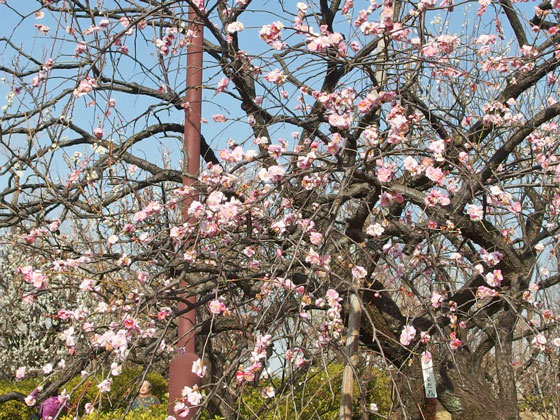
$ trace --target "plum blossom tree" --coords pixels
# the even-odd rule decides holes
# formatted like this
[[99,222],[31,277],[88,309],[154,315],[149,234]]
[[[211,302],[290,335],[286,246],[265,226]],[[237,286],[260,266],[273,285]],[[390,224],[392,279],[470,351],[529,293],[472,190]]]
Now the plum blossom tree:
[[[471,2],[330,0],[301,2],[242,0],[49,0],[22,2],[4,0],[1,11],[20,20],[1,42],[6,102],[2,109],[0,225],[12,233],[4,243],[25,256],[17,269],[22,288],[18,296],[31,311],[56,319],[64,364],[44,353],[44,369],[25,361],[9,370],[19,377],[36,369],[49,384],[37,399],[45,399],[81,371],[85,381],[103,374],[98,393],[107,392],[123,364],[134,361],[150,366],[177,353],[176,318],[195,309],[198,360],[193,371],[204,379],[199,388],[186,387],[181,400],[170,402],[178,418],[198,407],[233,420],[244,406],[244,396],[255,387],[262,389],[263,402],[252,418],[281,411],[310,370],[337,362],[346,364],[340,419],[398,414],[403,419],[421,419],[430,409],[424,393],[421,359],[433,362],[438,402],[456,419],[517,419],[527,395],[538,395],[539,407],[557,415],[559,333],[557,304],[560,189],[557,86],[560,61],[558,3],[546,1],[534,9],[508,0]],[[199,34],[185,16],[192,6],[204,28],[203,168],[198,176],[189,176],[182,153],[183,116],[190,111],[184,79],[186,48]],[[363,377],[374,366],[391,377],[393,406],[380,413]],[[40,302],[52,295],[57,308],[45,308]]]
[[11,375],[19,369],[17,376],[23,376],[28,369],[40,369],[57,359],[53,355],[59,352],[60,361],[66,356],[65,346],[57,344],[58,320],[45,315],[52,314],[58,310],[58,303],[67,296],[59,296],[55,293],[44,294],[30,305],[25,296],[26,284],[18,273],[18,268],[26,266],[32,261],[37,267],[41,266],[40,259],[35,257],[22,255],[15,250],[3,249],[0,262],[3,279],[1,284],[3,308],[11,308],[11,311],[3,311],[0,317],[0,326],[2,333],[0,340],[1,353],[0,357],[1,363],[5,368],[3,375]]

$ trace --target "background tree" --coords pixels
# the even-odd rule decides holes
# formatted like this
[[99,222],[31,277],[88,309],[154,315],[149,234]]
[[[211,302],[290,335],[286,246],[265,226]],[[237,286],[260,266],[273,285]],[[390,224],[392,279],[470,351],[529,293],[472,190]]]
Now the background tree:
[[[554,291],[559,280],[557,255],[560,205],[557,122],[560,108],[555,99],[559,64],[556,3],[543,3],[534,11],[508,0],[464,2],[422,0],[418,3],[321,0],[314,2],[140,0],[5,2],[0,7],[19,21],[2,41],[7,100],[2,116],[3,190],[0,196],[0,224],[15,233],[8,246],[42,256],[18,267],[26,302],[40,302],[41,296],[60,292],[56,317],[69,356],[64,365],[42,370],[51,383],[39,397],[44,398],[82,370],[84,376],[103,373],[98,392],[105,393],[126,360],[144,361],[147,367],[173,353],[178,300],[200,313],[197,334],[205,396],[189,389],[179,411],[198,404],[229,419],[238,416],[243,393],[258,384],[267,402],[253,416],[279,409],[307,376],[309,368],[345,363],[354,369],[363,418],[371,414],[367,383],[356,363],[383,369],[391,379],[393,408],[404,418],[420,419],[425,408],[420,359],[434,361],[438,400],[457,419],[518,419],[521,397],[538,390],[540,408],[556,413],[558,334]],[[195,36],[186,18],[188,7],[196,7],[205,31],[204,119],[209,121],[201,154],[206,164],[193,188],[183,186],[182,119],[191,104],[185,102],[185,49]],[[357,351],[344,351],[348,313],[362,311]],[[196,200],[186,209],[192,221],[181,222],[181,202],[190,195]],[[348,305],[354,295],[360,305]]]

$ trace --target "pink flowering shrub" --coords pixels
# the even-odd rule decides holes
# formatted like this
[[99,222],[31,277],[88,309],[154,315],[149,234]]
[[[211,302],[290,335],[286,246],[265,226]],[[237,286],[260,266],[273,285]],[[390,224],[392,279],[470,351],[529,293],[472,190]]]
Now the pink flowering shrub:
[[[1,253],[0,374],[16,381],[34,378],[48,389],[26,397],[30,407],[56,391],[93,416],[105,407],[123,407],[134,395],[120,385],[129,365],[143,363],[143,372],[166,371],[169,361],[196,353],[185,373],[196,379],[169,402],[182,419],[208,409],[221,416],[245,418],[244,399],[259,403],[255,417],[278,407],[296,419],[325,400],[329,416],[335,395],[353,393],[360,404],[345,403],[355,418],[395,415],[371,391],[371,371],[381,370],[394,389],[392,407],[404,418],[421,418],[425,405],[419,355],[431,355],[439,401],[459,418],[518,418],[518,402],[533,393],[557,405],[560,336],[557,297],[560,238],[560,108],[557,89],[560,66],[556,1],[546,11],[519,3],[480,1],[474,6],[449,0],[409,2],[373,1],[268,2],[199,0],[187,2],[100,1],[95,10],[86,2],[20,2],[0,0],[10,38],[0,39],[3,89],[0,205]],[[199,122],[203,136],[199,151],[185,153],[184,135],[197,137]],[[314,395],[308,390],[314,375],[326,378]],[[191,63],[203,40],[203,64]],[[347,381],[330,371],[343,363]]]

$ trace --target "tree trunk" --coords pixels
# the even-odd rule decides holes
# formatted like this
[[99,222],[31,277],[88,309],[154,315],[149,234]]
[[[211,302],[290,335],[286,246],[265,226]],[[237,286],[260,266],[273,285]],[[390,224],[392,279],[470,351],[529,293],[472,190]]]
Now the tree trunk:
[[402,368],[400,376],[397,382],[398,394],[394,396],[394,400],[400,402],[401,407],[397,419],[400,420],[435,420],[435,400],[431,399],[425,398],[425,394],[421,366],[417,357],[413,363]]
[[[479,369],[469,369],[469,357],[461,355],[460,350],[453,353],[452,358],[448,351],[445,350],[443,361],[433,353],[434,366],[437,386],[438,401],[451,415],[453,420],[519,420],[519,414],[517,408],[516,397],[503,392],[498,392],[484,378],[484,372]],[[394,395],[393,400],[401,406],[397,420],[435,420],[433,400],[425,398],[422,375],[419,362],[415,359],[413,363],[400,369],[400,376],[397,380],[398,394]]]
[[502,392],[498,394],[484,378],[484,372],[474,368],[469,369],[465,359],[457,351],[453,361],[445,360],[436,367],[436,380],[438,384],[438,399],[443,406],[451,415],[454,420],[519,420],[515,395],[506,395]]

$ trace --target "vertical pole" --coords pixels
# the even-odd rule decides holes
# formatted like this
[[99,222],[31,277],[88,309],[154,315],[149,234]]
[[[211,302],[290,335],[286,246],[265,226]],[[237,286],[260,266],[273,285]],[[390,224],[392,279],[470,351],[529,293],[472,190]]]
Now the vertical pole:
[[[185,113],[184,142],[184,157],[187,161],[187,174],[197,177],[199,172],[200,152],[201,126],[202,83],[203,57],[203,25],[197,22],[199,17],[193,7],[189,7],[188,17],[190,24],[190,29],[197,35],[187,49],[187,70],[186,81],[187,87]],[[194,326],[196,325],[196,311],[192,310],[178,318],[178,347],[180,351],[171,361],[169,371],[169,414],[174,415],[173,407],[176,400],[180,398],[182,389],[186,386],[192,387],[199,383],[199,378],[192,371],[192,363],[199,358],[195,353],[196,349]],[[193,194],[185,199],[182,206],[182,218],[184,222],[189,221],[187,211],[197,192],[193,192]],[[184,176],[183,181],[184,185],[194,186],[196,182],[194,179]],[[197,410],[191,410],[188,416],[183,418],[187,420],[191,419],[197,414]],[[182,311],[188,307],[185,303],[180,302],[177,310]],[[192,296],[188,298],[188,303],[196,303],[196,297]],[[185,282],[180,285],[185,288],[189,285]]]
[[339,420],[352,420],[352,407],[354,396],[354,380],[355,354],[358,350],[361,315],[362,310],[361,306],[360,299],[356,292],[352,292],[350,296],[350,307],[347,331],[345,357],[346,355],[345,365],[343,373],[341,392],[341,401],[339,413]]

